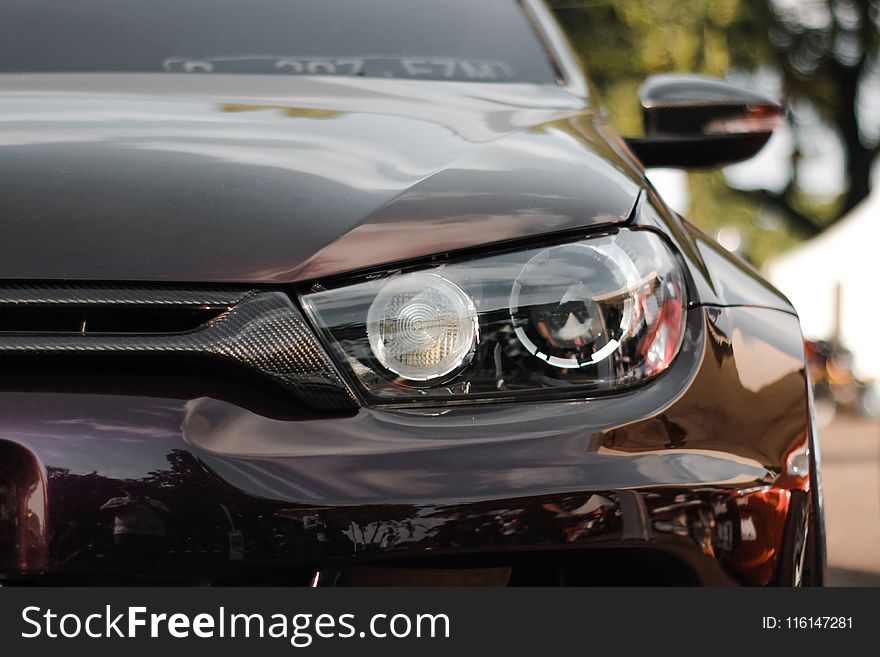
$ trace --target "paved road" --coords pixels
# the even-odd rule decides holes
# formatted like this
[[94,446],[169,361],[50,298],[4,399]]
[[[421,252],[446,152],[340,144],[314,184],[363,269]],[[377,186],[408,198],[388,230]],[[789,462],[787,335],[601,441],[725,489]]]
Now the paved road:
[[820,434],[826,507],[826,525],[828,534],[829,584],[833,586],[880,586],[880,424],[855,417],[838,415]]

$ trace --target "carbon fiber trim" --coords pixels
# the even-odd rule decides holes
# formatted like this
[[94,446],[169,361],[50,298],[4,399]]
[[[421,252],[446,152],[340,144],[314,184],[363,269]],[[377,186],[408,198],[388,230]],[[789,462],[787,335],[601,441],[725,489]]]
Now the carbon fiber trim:
[[279,386],[302,405],[317,411],[351,412],[358,408],[358,403],[289,296],[281,292],[225,289],[220,288],[187,290],[158,288],[110,287],[15,286],[0,288],[0,307],[28,305],[50,306],[57,305],[139,307],[146,310],[151,306],[203,307],[207,306],[229,308],[217,317],[194,330],[181,333],[150,334],[0,333],[0,355],[7,357],[55,356],[70,355],[114,357],[157,356],[217,359],[243,368]]
[[77,305],[102,307],[112,306],[211,307],[231,307],[240,302],[246,297],[253,294],[253,290],[218,287],[209,287],[186,289],[166,287],[120,286],[88,285],[62,286],[47,284],[33,284],[13,285],[7,284],[0,287],[0,306],[8,305],[15,306],[62,306]]

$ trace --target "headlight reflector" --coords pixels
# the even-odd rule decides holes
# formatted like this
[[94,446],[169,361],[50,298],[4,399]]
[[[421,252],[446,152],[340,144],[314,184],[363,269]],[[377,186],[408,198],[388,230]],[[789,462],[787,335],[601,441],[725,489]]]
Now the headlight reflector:
[[422,272],[391,279],[379,292],[369,308],[367,318],[367,333],[372,352],[383,367],[407,380],[426,381],[443,377],[465,365],[473,353],[478,337],[478,319],[473,300],[454,283],[436,274]]

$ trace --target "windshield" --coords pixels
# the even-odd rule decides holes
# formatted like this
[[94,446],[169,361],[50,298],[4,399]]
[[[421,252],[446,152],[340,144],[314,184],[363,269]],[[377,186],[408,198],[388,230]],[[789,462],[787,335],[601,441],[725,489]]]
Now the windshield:
[[436,80],[555,83],[554,68],[517,0],[75,0],[0,0],[0,72],[148,72],[366,76]]

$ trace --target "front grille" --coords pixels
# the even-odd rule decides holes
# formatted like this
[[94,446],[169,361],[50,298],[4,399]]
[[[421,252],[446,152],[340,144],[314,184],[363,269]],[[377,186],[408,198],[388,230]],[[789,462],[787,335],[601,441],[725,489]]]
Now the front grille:
[[182,289],[167,287],[130,287],[18,285],[0,288],[0,365],[54,361],[64,363],[76,358],[77,368],[89,360],[103,365],[113,361],[129,366],[178,363],[189,371],[200,363],[224,365],[233,377],[262,381],[284,396],[313,411],[356,411],[357,402],[288,295],[283,292],[213,287]]

